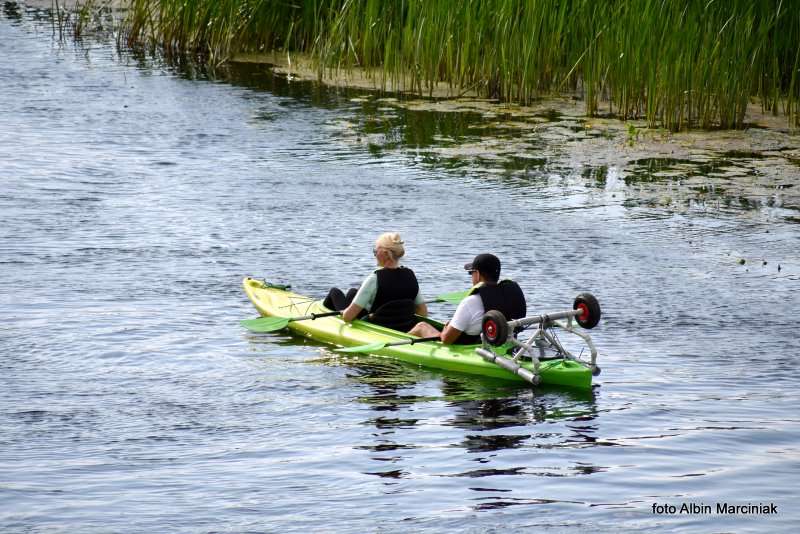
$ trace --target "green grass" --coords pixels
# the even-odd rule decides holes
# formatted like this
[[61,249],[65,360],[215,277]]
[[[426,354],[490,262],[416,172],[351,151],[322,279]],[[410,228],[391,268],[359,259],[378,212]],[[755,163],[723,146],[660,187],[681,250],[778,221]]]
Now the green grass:
[[646,118],[651,125],[677,130],[688,128],[743,128],[746,108],[752,98],[760,99],[764,111],[786,115],[792,125],[800,125],[800,0],[465,0],[457,2],[440,0],[133,0],[124,35],[129,45],[159,48],[169,55],[198,54],[210,62],[219,63],[237,52],[277,51],[310,53],[322,78],[336,70],[360,67],[372,73],[383,88],[411,90],[421,95],[431,95],[438,83],[448,84],[455,93],[475,90],[482,96],[526,104],[544,95],[573,93],[584,99],[588,115],[610,110],[622,119]]

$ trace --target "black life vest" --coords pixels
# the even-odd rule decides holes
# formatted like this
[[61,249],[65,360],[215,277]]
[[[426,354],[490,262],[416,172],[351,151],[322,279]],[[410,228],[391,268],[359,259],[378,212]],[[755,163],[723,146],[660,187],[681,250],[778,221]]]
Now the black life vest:
[[[481,297],[485,312],[492,310],[500,310],[508,320],[525,318],[527,309],[524,295],[519,285],[511,280],[504,280],[496,284],[492,283],[485,283],[472,289],[469,294],[477,294]],[[454,343],[459,345],[470,344],[476,344],[481,342],[480,334],[473,335],[462,332]]]
[[414,301],[419,291],[419,286],[414,272],[410,269],[402,267],[391,269],[380,269],[375,271],[377,278],[377,286],[376,293],[368,320],[373,323],[397,330],[408,331],[416,322]]
[[483,303],[485,311],[496,310],[501,311],[508,321],[516,319],[525,318],[527,309],[525,298],[520,286],[515,282],[511,280],[503,280],[497,284],[487,283],[476,288],[470,293],[479,295]]
[[397,268],[391,269],[383,268],[375,271],[377,278],[377,288],[375,297],[372,305],[371,310],[374,311],[384,304],[391,301],[409,299],[415,299],[419,291],[419,286],[415,274],[411,269],[402,266]]

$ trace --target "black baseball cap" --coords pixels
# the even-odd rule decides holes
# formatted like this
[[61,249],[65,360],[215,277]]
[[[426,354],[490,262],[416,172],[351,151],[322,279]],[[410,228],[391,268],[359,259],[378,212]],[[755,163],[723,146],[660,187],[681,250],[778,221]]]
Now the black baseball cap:
[[470,271],[474,270],[478,271],[491,280],[496,281],[499,279],[501,268],[500,260],[492,254],[484,253],[476,256],[471,262],[464,265],[465,270]]

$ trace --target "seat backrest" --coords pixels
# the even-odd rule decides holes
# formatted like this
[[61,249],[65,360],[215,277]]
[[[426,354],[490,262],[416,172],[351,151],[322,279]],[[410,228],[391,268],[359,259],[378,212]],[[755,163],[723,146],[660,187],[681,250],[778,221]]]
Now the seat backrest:
[[407,333],[417,322],[415,315],[416,306],[413,299],[403,299],[401,300],[396,300],[385,303],[376,310],[368,315],[366,319],[370,322],[376,324]]

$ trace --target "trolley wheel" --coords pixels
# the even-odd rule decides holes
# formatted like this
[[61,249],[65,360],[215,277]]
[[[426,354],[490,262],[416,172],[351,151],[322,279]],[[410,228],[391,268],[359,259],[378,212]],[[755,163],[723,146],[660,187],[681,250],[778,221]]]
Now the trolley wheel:
[[482,320],[482,330],[484,337],[489,344],[495,346],[499,346],[505,343],[508,337],[509,329],[506,319],[502,312],[495,310],[491,310],[484,314]]
[[594,328],[599,322],[601,315],[601,310],[598,300],[590,293],[580,293],[575,299],[573,305],[573,310],[580,310],[582,313],[576,316],[576,320],[581,327],[587,329]]

